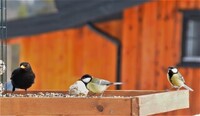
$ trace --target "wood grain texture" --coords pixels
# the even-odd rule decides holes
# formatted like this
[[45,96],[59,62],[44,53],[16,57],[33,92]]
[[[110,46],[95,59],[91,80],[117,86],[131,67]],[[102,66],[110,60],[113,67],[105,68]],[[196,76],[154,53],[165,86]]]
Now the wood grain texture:
[[[140,30],[138,21],[139,19],[139,7],[135,7],[134,9],[125,10],[124,14],[123,25],[123,31],[122,48],[123,46],[122,53],[122,81],[126,83],[126,86],[122,86],[123,89],[138,89],[137,84],[137,80],[135,80],[140,78],[137,78],[137,70],[140,69],[140,65],[135,64],[136,62],[139,63],[140,52],[138,51],[138,47],[140,47],[141,46],[137,43],[139,42],[138,36],[139,32],[138,27]],[[138,56],[138,57],[135,56],[139,55]],[[133,44],[130,44],[131,43]]]
[[[14,98],[0,98],[0,104],[1,106],[0,115],[110,115],[147,115],[174,110],[185,108],[188,108],[189,104],[189,93],[187,90],[175,91],[156,91],[151,90],[147,91],[106,91],[107,97],[87,98],[89,97],[81,98],[61,98],[57,97],[53,98],[36,98],[32,97]],[[177,96],[172,99],[168,99],[172,96]],[[123,95],[120,97],[113,97],[113,96]],[[163,98],[165,99],[163,105]]]
[[[111,99],[107,98],[100,98],[102,99],[94,98],[89,98],[91,99],[85,98],[35,98],[10,98],[1,98],[1,104],[2,102],[4,108],[1,112],[1,115],[25,115],[29,114],[36,115],[53,115],[51,114],[58,115],[65,115],[63,114],[72,115],[96,115],[94,114],[103,115],[130,115],[131,110],[130,108],[131,104],[130,99],[126,98],[122,99],[123,98],[118,99],[118,98]],[[126,106],[128,107],[121,108],[121,105]],[[12,106],[9,104],[12,103]]]
[[[143,31],[142,33],[141,44],[141,67],[142,67],[140,71],[141,75],[140,83],[144,83],[146,84],[141,84],[140,89],[153,89],[154,87],[155,77],[155,73],[151,70],[155,70],[155,64],[154,66],[155,56],[155,37],[156,39],[155,34],[157,28],[156,27],[156,20],[157,6],[156,2],[152,2],[149,4],[144,4],[143,7],[142,27]],[[152,81],[149,81],[150,80]]]
[[[174,109],[178,109],[189,108],[189,91],[180,91],[178,92],[175,91],[171,92],[167,93],[169,94],[163,93],[158,93],[154,95],[148,96],[150,95],[139,96],[139,102],[138,100],[139,108],[139,115],[148,115],[157,113],[161,113],[169,111],[172,111]],[[176,97],[171,97],[171,96],[175,96]]]

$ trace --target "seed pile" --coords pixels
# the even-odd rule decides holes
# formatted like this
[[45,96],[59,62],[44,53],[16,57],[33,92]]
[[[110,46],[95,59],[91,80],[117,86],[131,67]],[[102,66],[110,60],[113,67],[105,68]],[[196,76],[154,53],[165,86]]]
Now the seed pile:
[[3,94],[3,97],[29,97],[40,98],[44,98],[42,97],[47,98],[57,98],[70,97],[74,97],[67,94],[61,93],[46,92],[42,93],[44,92],[37,92],[39,93],[34,93],[20,94],[15,94],[9,93]]
[[[81,96],[69,95],[68,93],[64,93],[48,92],[40,92],[36,93],[32,93],[22,94],[12,93],[14,94],[10,93],[5,93],[0,96],[2,97],[11,98],[18,97],[22,97],[37,98],[101,98],[100,96]],[[102,98],[129,98],[134,97],[132,96],[102,96]]]

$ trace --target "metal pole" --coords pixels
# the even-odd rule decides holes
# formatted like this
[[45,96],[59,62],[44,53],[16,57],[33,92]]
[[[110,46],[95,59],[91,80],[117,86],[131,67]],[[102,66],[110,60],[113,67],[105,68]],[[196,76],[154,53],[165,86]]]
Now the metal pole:
[[[6,11],[7,13],[6,5],[6,3],[7,5],[6,0],[0,0],[0,13],[1,13],[0,17],[1,15],[0,20],[0,38],[1,48],[0,46],[1,50],[1,60],[5,62],[5,66],[7,63],[7,44],[6,40],[7,34],[6,35],[7,31],[6,25],[7,17]],[[6,81],[7,74],[6,70],[5,73],[1,75],[0,84],[1,82],[2,86],[1,90],[3,90],[3,86],[5,81]]]

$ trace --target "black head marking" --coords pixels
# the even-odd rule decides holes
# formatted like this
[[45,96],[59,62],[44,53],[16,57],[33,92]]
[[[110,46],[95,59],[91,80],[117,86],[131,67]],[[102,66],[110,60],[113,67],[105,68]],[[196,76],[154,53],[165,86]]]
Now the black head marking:
[[85,84],[87,84],[92,81],[92,76],[88,74],[86,74],[82,76],[80,80]]
[[178,73],[178,69],[174,67],[170,66],[169,68],[168,66],[168,74],[170,79],[173,75],[173,74],[177,74]]

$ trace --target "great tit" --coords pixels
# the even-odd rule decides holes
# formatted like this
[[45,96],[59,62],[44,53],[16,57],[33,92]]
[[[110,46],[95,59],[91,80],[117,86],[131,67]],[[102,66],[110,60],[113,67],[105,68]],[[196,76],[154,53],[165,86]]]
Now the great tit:
[[6,68],[4,61],[0,60],[0,75],[1,75],[5,72]]
[[177,68],[173,67],[168,67],[168,71],[167,76],[168,80],[170,83],[174,88],[178,88],[178,90],[182,87],[183,87],[188,90],[193,91],[193,89],[192,89],[185,84],[185,81],[183,77],[180,73]]
[[111,85],[120,85],[123,83],[121,82],[111,82],[107,80],[96,78],[95,78],[88,74],[86,74],[82,76],[80,80],[84,83],[87,89],[91,92],[97,94],[95,93],[100,94],[101,94],[102,97],[104,91]]

